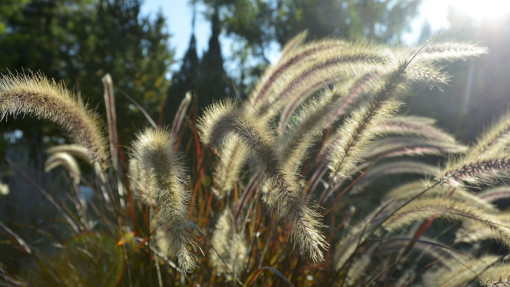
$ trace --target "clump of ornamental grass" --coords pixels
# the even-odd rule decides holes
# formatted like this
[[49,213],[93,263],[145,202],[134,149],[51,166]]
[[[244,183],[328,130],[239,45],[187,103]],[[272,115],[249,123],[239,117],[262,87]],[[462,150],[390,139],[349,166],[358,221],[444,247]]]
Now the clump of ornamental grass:
[[[486,49],[466,43],[427,44],[419,48],[389,47],[330,39],[305,43],[306,33],[301,33],[284,46],[280,59],[267,70],[245,101],[221,100],[206,108],[196,122],[195,111],[185,113],[193,98],[188,94],[181,104],[170,130],[160,128],[150,119],[153,128],[144,129],[130,147],[128,175],[131,189],[118,179],[118,188],[128,189],[128,194],[117,193],[127,203],[124,209],[113,209],[117,226],[114,236],[118,245],[127,246],[123,252],[126,269],[123,283],[141,282],[147,277],[160,287],[181,280],[181,284],[243,284],[250,286],[257,282],[267,285],[282,283],[309,286],[407,286],[415,283],[427,286],[464,286],[479,283],[489,286],[505,286],[509,281],[506,258],[489,253],[483,241],[490,240],[502,248],[510,248],[510,216],[495,202],[510,197],[507,186],[493,187],[507,181],[510,169],[509,138],[509,116],[504,117],[471,146],[460,144],[451,135],[436,127],[430,118],[400,115],[406,97],[418,91],[437,91],[451,79],[440,67],[442,63],[475,58],[486,53]],[[4,116],[25,113],[52,120],[66,129],[78,144],[50,148],[47,169],[62,164],[73,174],[80,174],[72,157],[101,162],[107,160],[100,131],[91,113],[82,110],[82,104],[62,88],[38,76],[34,78],[9,76],[2,79],[0,105]],[[435,220],[461,222],[434,233]],[[192,154],[190,169],[183,168],[184,157],[178,149]],[[4,228],[20,249],[24,244]],[[112,153],[121,146],[116,140],[111,140]],[[111,188],[109,178],[104,178],[102,188]],[[198,259],[195,252],[204,249],[204,258]],[[109,132],[114,133],[114,121],[109,120]],[[160,269],[161,259],[172,268]],[[132,203],[132,194],[145,208]],[[106,223],[93,228],[99,232]],[[135,262],[149,263],[130,267]],[[190,131],[180,130],[186,124]]]
[[247,151],[251,153],[250,157],[260,167],[260,171],[264,174],[271,187],[265,197],[265,201],[277,217],[284,222],[290,230],[290,235],[294,242],[298,244],[302,253],[307,252],[313,261],[323,261],[322,251],[327,245],[323,236],[318,229],[321,225],[318,219],[319,215],[307,206],[303,196],[290,173],[284,171],[274,146],[273,140],[269,132],[265,127],[258,124],[256,120],[240,113],[230,101],[218,105],[214,105],[206,111],[200,122],[199,127],[201,138],[205,144],[220,147],[226,137],[235,137],[238,143],[242,143]]
[[[302,166],[312,147],[330,126],[338,121],[338,129],[322,144],[318,157],[318,170],[313,174],[308,183],[313,193],[319,179],[327,173],[325,167],[329,167],[329,181],[320,197],[319,203],[323,202],[365,165],[363,161],[376,162],[384,158],[429,154],[442,155],[449,153],[461,153],[466,149],[449,135],[433,126],[430,120],[423,118],[406,118],[396,116],[409,89],[438,86],[446,83],[449,77],[434,66],[438,61],[474,57],[483,54],[486,50],[467,44],[454,48],[463,51],[459,54],[453,53],[451,45],[436,45],[432,48],[413,53],[404,49],[383,52],[369,45],[353,46],[349,43],[330,41],[300,45],[301,35],[290,43],[280,61],[266,73],[246,103],[220,102],[207,109],[198,124],[202,142],[214,148],[219,158],[216,175],[229,175],[219,177],[217,189],[222,190],[221,197],[228,196],[228,192],[241,182],[240,169],[245,163],[257,167],[258,174],[264,175],[262,199],[272,209],[274,214],[290,226],[290,235],[313,260],[318,259],[318,251],[326,247],[318,229],[322,224],[315,220],[319,214],[299,203],[302,198],[310,199],[301,192]],[[368,237],[379,225],[374,224],[372,229],[360,226],[349,244],[341,244],[345,250],[350,250],[340,262],[349,261],[356,250],[356,244]],[[393,166],[393,173],[408,172],[411,166],[417,174],[434,175],[434,167],[409,160],[404,167]],[[325,89],[319,97],[313,96],[323,85],[337,83],[333,90]],[[391,148],[385,148],[384,139],[388,134],[393,142]],[[390,170],[381,167],[373,173],[381,177]],[[354,80],[344,73],[348,70],[356,75]],[[304,222],[306,226],[315,228],[295,228]],[[329,73],[331,67],[335,68],[336,73]],[[343,50],[329,51],[341,46]],[[277,119],[276,129],[271,122]],[[383,148],[375,151],[372,145]],[[339,269],[345,263],[337,263]],[[323,79],[320,86],[318,80]]]
[[[401,235],[403,240],[411,235],[416,242],[436,219],[443,219],[463,222],[460,228],[454,234],[456,243],[460,242],[471,245],[470,254],[483,253],[483,241],[488,240],[496,240],[502,247],[509,248],[510,228],[508,214],[492,203],[497,200],[507,198],[506,186],[492,187],[506,181],[509,171],[506,147],[508,127],[508,115],[504,115],[501,120],[487,131],[476,143],[466,150],[465,154],[449,160],[444,168],[439,169],[439,175],[436,181],[420,182],[413,182],[399,186],[387,194],[388,203],[381,206],[390,206],[386,212],[381,211],[382,216],[371,216],[357,227],[354,237],[359,239],[350,250],[355,250],[366,243],[371,234],[376,234],[373,225],[381,225],[391,234],[403,230],[409,230],[408,226],[413,226],[414,221],[422,224],[410,229],[410,235]],[[495,263],[503,257],[488,255],[450,263],[446,262],[444,268],[434,268],[423,274],[422,280],[426,286],[471,286],[479,282],[485,286],[505,286],[507,279],[506,269]],[[344,263],[352,261],[349,265],[356,266],[360,260],[365,260],[363,255],[356,259],[353,253],[346,259],[340,259],[342,266],[336,268],[354,271]],[[404,250],[395,252],[403,262],[410,259],[406,257],[416,243],[411,241]],[[348,237],[339,242],[338,250],[345,250]],[[412,264],[417,264],[416,260],[408,262]]]

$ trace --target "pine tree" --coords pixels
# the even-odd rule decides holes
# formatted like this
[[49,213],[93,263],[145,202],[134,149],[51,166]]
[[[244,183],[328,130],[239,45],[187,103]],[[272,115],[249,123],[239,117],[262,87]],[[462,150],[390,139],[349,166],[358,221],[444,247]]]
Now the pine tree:
[[179,71],[173,75],[170,88],[168,89],[167,96],[163,110],[163,122],[167,124],[171,123],[180,103],[187,92],[195,93],[197,89],[198,76],[199,60],[197,53],[195,33],[195,12],[194,10],[192,21],[192,32],[187,50],[184,57]]
[[211,19],[211,36],[209,40],[209,44],[208,49],[201,60],[199,68],[199,77],[198,92],[199,104],[201,107],[205,107],[212,103],[213,99],[217,99],[224,98],[229,93],[227,76],[223,66],[224,63],[219,40],[220,31],[221,27],[220,26],[218,6],[215,5]]
[[223,66],[224,62],[221,52],[221,46],[219,41],[219,37],[221,30],[218,6],[215,6],[211,18],[211,36],[209,41],[208,49],[200,60],[197,54],[196,41],[194,33],[195,17],[195,11],[192,21],[192,33],[186,54],[184,56],[180,70],[173,75],[171,88],[169,88],[167,98],[164,109],[164,122],[169,124],[172,120],[181,101],[187,92],[191,92],[197,96],[197,106],[200,110],[212,103],[214,99],[222,98],[229,94],[228,82],[228,78]]

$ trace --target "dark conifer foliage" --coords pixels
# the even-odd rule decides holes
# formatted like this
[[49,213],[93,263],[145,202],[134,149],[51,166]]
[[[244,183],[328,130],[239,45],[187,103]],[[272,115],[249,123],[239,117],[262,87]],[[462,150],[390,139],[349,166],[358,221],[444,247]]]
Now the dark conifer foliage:
[[200,64],[199,75],[199,86],[198,93],[200,106],[204,107],[212,103],[212,99],[220,99],[228,94],[228,82],[225,70],[223,65],[224,63],[219,40],[219,36],[221,31],[218,6],[215,5],[211,20],[211,30],[212,34],[209,40],[208,50],[204,54]]
[[187,50],[184,57],[179,71],[173,74],[170,87],[167,92],[167,96],[163,110],[163,120],[165,124],[171,123],[181,101],[187,92],[195,92],[197,88],[198,76],[199,60],[197,52],[196,41],[194,29],[195,25],[195,11],[192,21],[192,33]]
[[[142,0],[72,0],[68,1],[56,0],[40,1],[26,1],[26,5],[13,5],[17,10],[2,16],[3,22],[7,27],[4,33],[0,35],[0,72],[7,73],[6,67],[13,73],[30,70],[36,72],[41,72],[57,81],[65,81],[69,87],[84,97],[93,99],[99,113],[104,113],[102,77],[107,73],[111,73],[115,86],[115,90],[119,99],[125,99],[123,94],[128,94],[155,117],[169,84],[165,77],[173,56],[172,50],[168,48],[169,35],[165,28],[165,18],[160,14],[153,16],[141,14]],[[118,122],[133,122],[145,120],[142,114],[126,100],[118,100]],[[9,126],[9,130],[22,129],[27,138],[36,137],[41,131],[31,131],[37,125],[26,120]],[[134,136],[127,132],[137,127],[125,124],[118,127],[121,138],[125,143]],[[38,141],[30,146],[41,146],[42,139]],[[55,130],[51,130],[50,135],[61,135]],[[44,129],[51,128],[45,125]]]
[[181,101],[187,92],[192,92],[197,98],[197,106],[200,110],[212,103],[214,99],[219,99],[228,95],[230,90],[228,86],[229,81],[224,68],[224,62],[221,50],[221,45],[219,39],[221,28],[219,18],[219,8],[215,5],[211,19],[211,35],[208,44],[208,48],[200,60],[197,54],[196,39],[194,34],[195,16],[193,17],[192,24],[193,27],[188,49],[182,61],[181,67],[179,71],[173,75],[172,81],[172,85],[169,89],[164,109],[164,119],[165,123],[171,123]]

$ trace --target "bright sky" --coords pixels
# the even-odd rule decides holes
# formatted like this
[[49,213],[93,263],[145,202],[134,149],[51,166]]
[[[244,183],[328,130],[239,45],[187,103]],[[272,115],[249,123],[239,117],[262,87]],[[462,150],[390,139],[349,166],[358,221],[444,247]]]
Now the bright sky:
[[404,40],[409,44],[414,44],[419,36],[422,27],[427,21],[430,25],[433,32],[439,31],[442,27],[448,28],[449,23],[448,20],[449,7],[470,17],[476,22],[486,19],[496,19],[510,14],[510,0],[423,0],[418,12],[418,15],[411,25],[413,31],[404,37]]
[[[192,26],[191,26],[193,10],[188,0],[146,0],[142,6],[142,14],[154,14],[161,10],[166,18],[171,36],[170,43],[175,50],[177,59],[181,59],[184,55],[188,47],[190,39]],[[207,48],[208,41],[210,36],[210,25],[205,19],[202,14],[204,7],[200,5],[197,5],[195,29],[195,34],[197,41],[197,46],[198,54],[201,55]],[[178,70],[180,65],[173,65],[171,70]]]
[[[407,44],[414,45],[418,39],[422,27],[425,22],[429,22],[434,33],[444,27],[448,27],[448,23],[447,19],[449,6],[466,14],[473,18],[473,21],[479,21],[485,18],[493,18],[502,16],[510,12],[510,0],[422,0],[418,16],[411,24],[412,32],[404,36],[404,40]],[[142,7],[142,13],[146,14],[151,13],[155,13],[160,9],[167,18],[169,31],[172,35],[170,42],[172,46],[176,49],[176,58],[179,59],[183,57],[188,46],[191,33],[192,6],[188,4],[189,0],[146,0]],[[202,5],[198,5],[195,33],[197,40],[198,51],[199,55],[207,48],[207,43],[210,36],[210,24],[206,21],[202,15],[202,11],[205,9]],[[230,45],[225,38],[221,38],[224,57],[229,54]],[[172,70],[178,70],[179,64],[172,66]],[[271,59],[276,59],[276,55],[269,55]]]

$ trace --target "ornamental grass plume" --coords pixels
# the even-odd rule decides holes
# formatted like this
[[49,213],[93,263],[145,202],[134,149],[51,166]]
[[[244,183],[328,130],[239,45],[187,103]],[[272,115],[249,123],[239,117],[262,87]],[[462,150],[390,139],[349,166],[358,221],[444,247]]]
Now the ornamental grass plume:
[[277,87],[281,84],[277,80],[281,80],[282,76],[292,69],[309,61],[317,59],[321,54],[329,51],[338,50],[350,44],[349,43],[337,40],[326,40],[310,43],[304,46],[299,46],[304,40],[305,35],[301,34],[290,41],[289,45],[284,48],[280,59],[276,65],[269,68],[262,77],[255,88],[250,97],[250,106],[254,109],[259,109],[264,103],[268,101],[269,93],[272,89]]
[[510,265],[507,261],[507,263],[499,263],[489,267],[481,273],[479,279],[480,283],[484,286],[491,287],[499,287],[510,286]]
[[62,152],[81,159],[86,161],[87,162],[91,162],[90,152],[88,148],[82,145],[74,144],[62,144],[64,145],[60,145],[49,148],[45,152],[51,155],[52,154]]
[[423,281],[424,286],[471,286],[470,282],[475,282],[482,279],[483,281],[484,277],[478,278],[479,274],[500,260],[498,256],[485,254],[476,258],[465,260],[459,262],[450,260],[447,268],[433,268],[423,275],[424,279]]
[[429,68],[425,66],[414,65],[411,60],[407,60],[398,64],[385,75],[373,80],[369,86],[365,91],[364,100],[357,109],[354,110],[337,131],[327,150],[329,151],[328,155],[330,175],[333,182],[337,182],[343,179],[350,177],[361,160],[366,149],[365,147],[371,143],[377,134],[379,126],[386,122],[394,116],[402,105],[401,98],[407,86],[420,82],[434,82],[427,79],[432,78],[437,79],[437,83],[433,85],[446,82],[446,78],[436,71],[424,73],[418,72]]
[[230,281],[237,281],[247,262],[248,258],[248,245],[243,230],[239,231],[236,230],[233,216],[230,209],[226,208],[221,215],[216,224],[214,232],[212,236],[211,242],[214,249],[210,251],[211,261],[212,265],[217,269],[217,272],[225,276]]
[[369,45],[349,45],[341,49],[334,49],[315,54],[316,59],[309,61],[305,64],[289,69],[285,70],[285,76],[279,77],[275,82],[274,88],[269,95],[262,106],[255,110],[258,116],[262,119],[269,119],[281,111],[278,130],[280,133],[284,130],[289,118],[297,107],[306,99],[325,86],[346,79],[352,71],[366,71],[385,64],[387,59]]
[[245,162],[243,159],[246,153],[244,146],[237,143],[239,143],[236,137],[230,137],[227,141],[222,150],[221,154],[219,154],[219,163],[216,167],[214,177],[217,187],[212,190],[219,199],[223,198],[229,194],[234,188],[235,183],[238,181],[240,172],[244,166]]
[[453,159],[448,162],[444,169],[440,170],[439,179],[443,184],[448,184],[456,186],[465,184],[478,185],[486,183],[491,183],[500,181],[506,178],[510,175],[510,159],[508,155],[507,148],[510,141],[510,112],[506,112],[491,128],[487,129],[474,145],[469,148],[465,156]]
[[46,160],[45,165],[45,172],[48,172],[53,169],[61,165],[65,167],[69,172],[75,183],[78,184],[80,181],[81,175],[81,171],[76,160],[68,153],[62,152],[58,152],[53,154]]
[[[454,189],[449,186],[443,186],[439,185],[428,190],[427,194],[423,195],[422,198],[427,197],[437,198],[442,196],[457,200],[462,203],[466,203],[473,207],[483,210],[490,213],[497,213],[497,208],[489,202],[484,200],[477,195],[467,190],[459,188]],[[412,182],[400,185],[386,193],[386,200],[403,200],[412,198],[421,192],[426,188],[426,184],[422,181],[412,181]]]
[[180,155],[175,151],[175,139],[168,130],[148,128],[137,135],[137,140],[133,142],[129,173],[130,178],[141,201],[151,209],[151,229],[162,228],[170,237],[169,249],[172,256],[176,256],[182,269],[189,272],[196,266],[195,257],[189,249],[197,247],[195,238],[191,230],[191,225],[186,215],[190,199],[190,193],[187,189],[187,181],[185,171],[181,163]]
[[471,206],[471,204],[457,200],[442,198],[421,198],[410,203],[389,217],[383,224],[384,228],[390,231],[394,231],[409,225],[418,220],[428,219],[432,216],[450,219],[451,220],[474,222],[485,226],[492,231],[492,236],[506,246],[510,247],[510,227],[499,219],[495,214],[480,208]]
[[455,139],[450,135],[438,128],[433,126],[435,120],[429,118],[412,116],[396,116],[378,126],[374,129],[376,134],[383,135],[409,135],[417,137],[422,137],[435,140],[456,143]]
[[501,181],[509,177],[510,175],[510,158],[505,156],[497,157],[485,159],[477,158],[471,161],[466,161],[463,165],[461,161],[448,163],[446,170],[440,178],[440,183],[445,184],[449,184],[453,186],[473,185],[474,186],[484,184],[488,184]]
[[337,97],[333,92],[327,89],[321,95],[318,99],[312,101],[297,114],[294,121],[278,139],[281,143],[278,152],[284,165],[284,169],[297,173],[310,147],[319,140],[323,129],[328,128],[324,122],[326,117],[333,106],[332,103]]
[[77,142],[87,147],[90,151],[91,157],[93,161],[105,164],[108,158],[105,147],[105,139],[103,135],[102,126],[96,116],[84,106],[80,99],[73,95],[61,84],[57,84],[53,81],[51,81],[39,74],[34,75],[10,76],[3,75],[0,81],[0,109],[1,117],[6,119],[8,115],[16,116],[20,114],[28,114],[38,118],[50,120],[65,129],[72,138]]
[[485,191],[479,193],[478,196],[481,199],[488,202],[494,202],[498,200],[503,199],[510,198],[510,186],[506,185],[500,185],[502,186],[497,186],[493,188],[486,189]]

